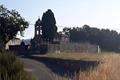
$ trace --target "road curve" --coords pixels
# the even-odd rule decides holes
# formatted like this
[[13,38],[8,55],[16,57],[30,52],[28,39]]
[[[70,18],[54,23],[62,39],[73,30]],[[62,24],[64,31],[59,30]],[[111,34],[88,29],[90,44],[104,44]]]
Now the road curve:
[[24,69],[29,72],[33,74],[37,79],[38,80],[54,80],[52,73],[53,72],[42,63],[34,60],[25,58],[21,58],[21,62],[22,61],[24,65]]

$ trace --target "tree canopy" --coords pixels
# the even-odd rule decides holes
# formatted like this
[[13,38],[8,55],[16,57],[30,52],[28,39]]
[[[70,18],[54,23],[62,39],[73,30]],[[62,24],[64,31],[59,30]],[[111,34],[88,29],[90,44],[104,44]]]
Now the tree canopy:
[[15,10],[9,10],[2,5],[0,5],[0,43],[2,43],[6,44],[7,42],[15,37],[16,37],[17,33],[20,31],[22,37],[23,35],[23,33],[22,33],[25,29],[26,28],[27,28],[29,24],[27,23],[29,22],[25,21],[25,19],[21,17],[21,15]]
[[42,21],[42,37],[44,41],[51,41],[49,42],[53,41],[54,38],[57,32],[56,20],[55,19],[54,14],[49,8],[44,14],[43,12]]
[[83,42],[81,43],[85,42],[88,42],[92,44],[95,44],[100,46],[102,50],[109,51],[118,51],[120,46],[120,34],[117,32],[113,30],[105,29],[100,29],[92,27],[89,26],[89,25],[85,25],[81,28],[76,27],[78,28],[73,27],[75,28],[67,28],[67,27],[63,29],[63,33],[64,33],[70,37],[70,41],[73,42]]

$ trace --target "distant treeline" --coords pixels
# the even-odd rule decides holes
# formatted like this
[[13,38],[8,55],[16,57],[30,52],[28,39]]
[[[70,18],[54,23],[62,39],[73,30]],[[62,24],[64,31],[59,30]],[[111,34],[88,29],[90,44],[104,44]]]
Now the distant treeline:
[[71,42],[83,42],[81,43],[86,42],[90,42],[88,43],[99,45],[102,50],[107,51],[119,51],[120,45],[120,34],[117,32],[113,30],[105,29],[100,29],[88,26],[89,25],[85,25],[81,28],[78,27],[74,28],[76,27],[72,28],[67,28],[67,27],[63,29],[63,33],[64,33],[69,36]]

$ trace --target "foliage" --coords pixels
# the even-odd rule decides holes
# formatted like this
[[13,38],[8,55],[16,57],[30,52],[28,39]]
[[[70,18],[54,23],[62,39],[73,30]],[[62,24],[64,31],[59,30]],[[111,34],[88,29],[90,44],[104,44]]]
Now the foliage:
[[107,29],[100,29],[88,26],[89,25],[85,25],[81,28],[76,27],[78,28],[64,28],[63,31],[65,34],[69,35],[71,43],[72,42],[87,42],[98,45],[100,46],[102,50],[109,51],[118,51],[120,46],[120,34],[119,34],[115,31]]
[[28,73],[24,71],[23,67],[23,63],[17,58],[16,57],[13,53],[9,52],[2,52],[4,53],[0,53],[0,80],[31,80],[30,74],[29,76]]
[[7,43],[7,42],[15,37],[16,37],[16,36],[19,30],[21,34],[23,37],[23,33],[22,33],[25,29],[26,28],[28,27],[28,23],[29,22],[25,21],[25,19],[21,17],[19,13],[15,10],[9,10],[2,5],[0,5],[0,41],[4,43],[4,44]]
[[49,9],[43,14],[42,19],[42,34],[43,40],[47,41],[51,41],[49,42],[53,41],[54,38],[57,32],[56,20],[55,19],[53,12]]

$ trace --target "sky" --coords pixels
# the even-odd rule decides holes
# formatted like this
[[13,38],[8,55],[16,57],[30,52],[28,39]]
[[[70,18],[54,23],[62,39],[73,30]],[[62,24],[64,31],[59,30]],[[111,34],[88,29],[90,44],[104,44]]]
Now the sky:
[[70,27],[81,27],[86,24],[90,26],[91,27],[96,27],[102,29],[100,28],[108,29],[106,28],[118,31],[120,34],[120,0],[0,0],[0,5],[2,4],[7,8],[10,10],[15,9],[20,13],[22,17],[30,23],[29,28],[25,30],[24,35],[25,36],[20,38],[23,39],[30,39],[34,37],[34,25],[33,25],[37,19],[42,17],[43,13],[47,11],[47,9],[51,9],[53,12],[55,16],[56,22],[57,22],[56,24],[58,27],[58,31],[61,31],[63,27],[59,27],[61,26]]

